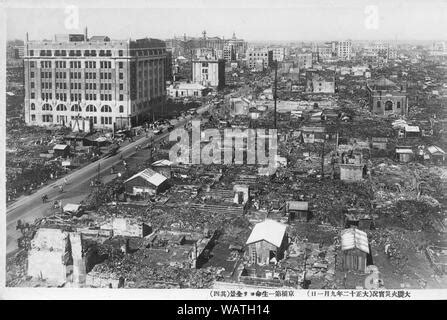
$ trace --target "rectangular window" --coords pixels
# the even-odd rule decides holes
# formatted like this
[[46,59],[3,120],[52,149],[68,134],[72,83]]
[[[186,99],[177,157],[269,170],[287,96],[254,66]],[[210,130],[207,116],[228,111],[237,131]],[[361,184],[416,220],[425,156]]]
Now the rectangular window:
[[123,73],[119,73],[119,79],[122,80],[123,78]]
[[123,50],[119,50],[119,56],[123,56]]
[[32,115],[31,116],[31,121],[35,121],[36,119],[36,115],[34,114]]
[[121,82],[119,85],[119,90],[123,90],[123,85]]

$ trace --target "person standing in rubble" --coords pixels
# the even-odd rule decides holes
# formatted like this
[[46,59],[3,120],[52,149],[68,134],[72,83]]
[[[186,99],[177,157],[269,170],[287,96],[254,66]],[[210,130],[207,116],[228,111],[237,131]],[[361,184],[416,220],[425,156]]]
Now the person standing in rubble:
[[391,244],[387,243],[385,245],[385,254],[386,254],[389,259],[390,257],[390,245]]

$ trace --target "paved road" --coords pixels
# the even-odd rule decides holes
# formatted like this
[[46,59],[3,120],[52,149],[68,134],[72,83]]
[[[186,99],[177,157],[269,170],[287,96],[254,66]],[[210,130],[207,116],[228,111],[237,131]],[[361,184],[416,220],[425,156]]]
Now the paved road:
[[[19,232],[15,229],[17,222],[20,219],[25,222],[32,222],[37,218],[50,214],[53,201],[62,199],[63,205],[69,202],[78,202],[87,195],[90,189],[89,184],[92,178],[97,177],[99,167],[101,173],[110,172],[111,167],[118,164],[122,155],[123,158],[131,157],[136,151],[136,146],[147,144],[150,141],[157,142],[168,137],[169,131],[157,136],[150,135],[147,139],[145,136],[119,149],[116,155],[100,159],[66,176],[68,182],[64,189],[63,193],[59,193],[59,186],[64,183],[64,177],[50,184],[39,189],[35,193],[19,199],[7,208],[7,254],[17,248],[17,240],[20,236]],[[175,127],[183,126],[191,117],[176,122]],[[208,105],[197,110],[199,114],[207,110],[210,106]],[[46,194],[48,197],[48,203],[42,203],[42,196]]]

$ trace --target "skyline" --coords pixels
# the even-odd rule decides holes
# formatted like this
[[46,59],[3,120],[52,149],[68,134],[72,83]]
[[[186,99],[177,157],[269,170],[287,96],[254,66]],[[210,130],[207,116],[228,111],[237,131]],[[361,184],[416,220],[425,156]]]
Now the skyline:
[[[117,1],[96,3],[99,8],[93,8],[84,0],[79,2],[78,21],[67,28],[67,7],[52,1],[45,1],[46,5],[34,9],[29,1],[19,1],[18,4],[6,2],[7,28],[7,40],[24,39],[27,31],[31,40],[52,39],[56,33],[83,33],[83,29],[87,26],[89,35],[106,35],[113,39],[141,38],[146,37],[165,39],[183,35],[199,37],[204,29],[207,35],[230,38],[235,31],[236,36],[250,42],[269,41],[302,41],[353,40],[375,41],[379,40],[392,41],[428,41],[445,40],[445,30],[447,30],[447,2],[434,0],[429,8],[426,3],[416,0],[406,2],[396,1],[389,3],[385,1],[357,1],[351,0],[337,1],[323,0],[311,2],[307,0],[296,3],[286,0],[281,0],[274,3],[267,1],[214,1],[207,3],[196,0],[185,4],[175,0],[167,1],[162,4],[158,0],[146,2],[138,1],[116,12]],[[119,20],[123,22],[118,24],[108,23]],[[45,24],[41,23],[45,16]]]

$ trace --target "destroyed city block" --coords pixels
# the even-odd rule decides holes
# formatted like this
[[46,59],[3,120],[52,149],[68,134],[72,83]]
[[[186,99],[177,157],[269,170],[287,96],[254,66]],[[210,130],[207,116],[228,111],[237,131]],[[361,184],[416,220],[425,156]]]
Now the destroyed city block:
[[[447,224],[447,42],[416,43],[359,41],[252,43],[233,35],[223,38],[204,33],[197,37],[184,36],[163,40],[150,38],[117,40],[107,36],[88,35],[87,28],[80,34],[57,34],[50,40],[30,39],[7,42],[7,125],[6,148],[7,256],[6,285],[10,287],[151,288],[182,288],[231,290],[247,288],[324,289],[446,289],[447,242],[445,237]],[[199,143],[183,144],[186,157],[177,162],[178,132]],[[268,164],[253,161],[263,151]],[[257,132],[257,139],[250,140],[249,133]],[[229,144],[225,134],[232,132]]]

